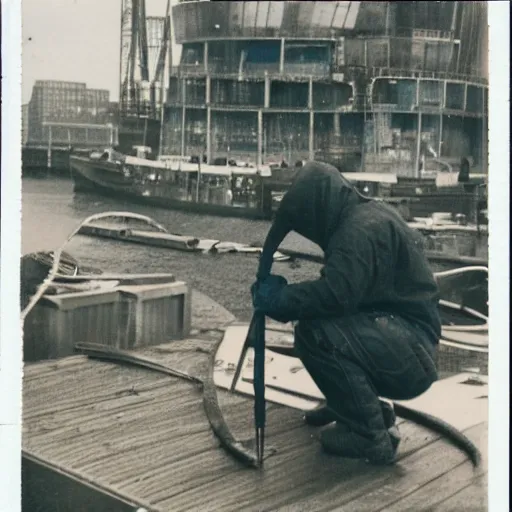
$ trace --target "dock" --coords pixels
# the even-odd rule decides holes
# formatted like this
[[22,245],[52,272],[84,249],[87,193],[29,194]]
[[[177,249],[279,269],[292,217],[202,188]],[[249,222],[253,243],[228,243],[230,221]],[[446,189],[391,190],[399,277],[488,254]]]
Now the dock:
[[[266,458],[263,469],[250,469],[243,466],[224,451],[212,433],[204,412],[202,391],[191,382],[143,369],[76,356],[25,365],[23,396],[23,509],[33,511],[186,511],[348,511],[487,511],[487,419],[478,414],[468,414],[461,429],[482,450],[482,466],[475,470],[465,454],[431,431],[406,421],[398,423],[402,436],[397,465],[390,467],[375,467],[360,461],[331,457],[323,453],[315,437],[317,430],[304,424],[301,411],[267,402],[267,447],[275,447],[276,453]],[[137,350],[137,354],[201,378],[206,375],[210,351],[222,337],[224,328],[234,318],[210,299],[193,297],[192,330],[188,338]],[[220,407],[230,429],[238,439],[253,439],[253,399],[218,389]],[[456,397],[445,396],[447,403]]]

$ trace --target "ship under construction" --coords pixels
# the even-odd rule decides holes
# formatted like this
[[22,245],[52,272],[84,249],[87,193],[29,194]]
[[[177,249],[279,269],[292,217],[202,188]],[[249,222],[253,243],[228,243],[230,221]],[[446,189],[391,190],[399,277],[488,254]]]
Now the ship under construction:
[[[298,160],[315,159],[331,162],[346,171],[391,171],[402,177],[420,177],[422,172],[454,169],[463,157],[472,163],[472,172],[487,173],[487,115],[488,93],[487,48],[487,2],[429,1],[414,2],[294,1],[182,1],[172,8],[172,35],[169,22],[162,22],[161,33],[182,46],[181,59],[173,65],[171,51],[164,67],[166,55],[162,46],[153,81],[144,96],[129,92],[141,88],[133,77],[122,84],[123,98],[147,98],[154,107],[149,109],[144,128],[147,132],[148,120],[162,127],[159,141],[153,138],[156,153],[169,155],[196,156],[209,163],[233,159],[256,163],[295,165]],[[123,60],[135,67],[133,52]],[[131,9],[132,32],[138,20]],[[130,0],[132,4],[143,4],[143,0]],[[142,62],[148,62],[142,50]]]

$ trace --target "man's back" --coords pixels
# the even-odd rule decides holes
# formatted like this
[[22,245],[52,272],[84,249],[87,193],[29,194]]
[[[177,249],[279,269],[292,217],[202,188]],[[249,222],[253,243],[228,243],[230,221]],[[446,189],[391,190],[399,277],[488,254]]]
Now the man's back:
[[[357,286],[358,281],[368,283],[357,309],[363,311],[381,311],[399,315],[429,331],[436,340],[440,335],[441,326],[437,308],[438,296],[438,289],[423,249],[423,241],[421,235],[410,228],[392,208],[382,203],[371,201],[358,204],[351,209],[350,215],[341,222],[339,228],[333,235],[326,252],[326,260],[331,257],[335,258],[339,250],[346,251],[349,244],[354,259],[360,257],[370,248],[371,255],[363,259],[365,263],[354,267],[361,273],[367,273],[366,279],[363,275],[350,275],[340,266],[340,271]],[[336,261],[330,262],[336,266]]]

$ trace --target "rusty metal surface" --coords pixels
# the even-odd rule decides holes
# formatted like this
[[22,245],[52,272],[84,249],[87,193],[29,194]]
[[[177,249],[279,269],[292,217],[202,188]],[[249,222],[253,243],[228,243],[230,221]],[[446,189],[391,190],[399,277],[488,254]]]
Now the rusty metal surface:
[[[486,474],[486,464],[476,472],[468,470],[469,463],[464,454],[440,439],[438,435],[407,422],[401,423],[402,440],[397,467],[389,468],[372,467],[362,462],[325,456],[321,451],[313,428],[304,426],[300,412],[276,405],[267,404],[267,442],[277,448],[277,453],[266,460],[263,469],[256,471],[245,468],[222,450],[212,433],[204,413],[201,392],[190,382],[141,369],[92,360],[80,355],[60,360],[26,365],[24,380],[24,406],[23,449],[26,456],[33,456],[73,473],[76,478],[94,482],[96,486],[152,510],[166,511],[207,510],[329,510],[343,506],[343,510],[379,510],[403,499],[409,503],[416,492],[437,481],[443,489],[451,472],[455,475],[450,484],[451,495],[470,484],[475,476]],[[192,339],[149,348],[140,353],[161,363],[202,378],[207,370],[208,353],[221,333],[204,332]],[[219,400],[222,411],[234,434],[241,439],[253,438],[253,403],[250,399],[219,390]],[[475,441],[486,443],[485,424],[474,426],[466,434]],[[430,504],[441,507],[447,491],[437,497],[435,492],[429,493]],[[385,491],[374,496],[381,486]]]

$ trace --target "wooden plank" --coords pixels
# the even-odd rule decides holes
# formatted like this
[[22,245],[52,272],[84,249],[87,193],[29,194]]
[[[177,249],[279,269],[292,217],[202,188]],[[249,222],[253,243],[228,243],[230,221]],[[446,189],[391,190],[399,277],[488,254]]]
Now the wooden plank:
[[[317,488],[316,492],[305,493],[301,501],[290,501],[277,510],[284,512],[306,511],[325,512],[335,510],[348,510],[367,511],[372,510],[372,493],[378,492],[380,488],[386,489],[387,484],[407,485],[411,480],[411,487],[416,482],[426,482],[450,470],[466,460],[465,454],[448,444],[437,435],[416,425],[406,422],[400,428],[402,435],[402,441],[399,448],[397,464],[391,467],[376,467],[361,463],[360,467],[352,466],[353,462],[348,459],[339,459],[346,465],[348,472],[334,472],[334,478],[329,475],[323,476],[324,489]],[[320,475],[320,469],[312,466],[310,475]],[[473,427],[474,432],[468,431],[469,435],[476,435],[481,426]],[[377,509],[381,503],[375,498]],[[308,488],[306,482],[303,487]],[[368,494],[370,500],[365,499]]]
[[[375,511],[381,511],[388,505],[394,503],[398,498],[412,494],[420,489],[430,482],[439,478],[443,478],[450,482],[453,491],[459,490],[475,477],[470,473],[462,481],[451,476],[453,470],[468,459],[462,451],[448,449],[448,442],[442,438],[430,446],[420,451],[417,457],[411,456],[405,463],[403,467],[391,472],[390,477],[380,485],[376,486],[372,491],[366,492],[356,499],[348,503],[344,503],[342,508],[337,508],[333,510],[347,512],[358,512],[363,509]],[[485,424],[470,428],[466,435],[479,445],[481,440]],[[483,474],[482,470],[476,470],[474,474]],[[429,502],[425,501],[423,507]]]
[[[153,503],[158,503],[161,510],[181,510],[181,505],[177,505],[174,501],[179,500],[181,495],[189,497],[197,508],[201,499],[205,498],[204,508],[208,506],[208,495],[203,496],[200,491],[195,491],[198,487],[213,488],[219,489],[226,482],[232,482],[233,485],[237,486],[240,475],[250,473],[253,480],[258,478],[258,473],[246,468],[243,468],[224,452],[220,450],[215,450],[208,454],[202,453],[188,459],[184,459],[176,472],[174,467],[167,467],[152,486],[141,486],[141,496],[146,496],[146,492]],[[279,453],[297,453],[302,444],[293,434],[297,433],[296,428],[282,431],[272,438],[274,442],[283,443],[290,440],[290,434],[295,438],[294,445],[290,444],[290,451]],[[223,488],[219,490],[232,498],[233,489]],[[223,498],[219,505],[219,510],[223,510],[227,499]],[[169,483],[166,487],[161,486],[162,478]]]
[[[381,509],[384,512],[401,512],[411,510],[425,510],[427,506],[429,510],[434,510],[433,507],[448,499],[454,494],[454,490],[464,489],[467,483],[475,479],[473,467],[470,461],[465,461],[447,473],[443,474],[427,483],[423,486],[391,505]],[[485,480],[487,476],[482,474],[475,478]],[[485,499],[485,491],[481,494]],[[465,508],[459,508],[460,512]]]
[[[180,443],[187,446],[178,446],[180,452],[187,451],[187,460],[193,458],[194,454],[204,454],[208,452],[218,451],[224,453],[218,449],[218,444],[212,435],[204,414],[197,416],[197,420],[192,417],[186,420],[175,419],[183,425],[180,431]],[[174,464],[170,465],[172,461],[176,462],[177,458],[172,452],[172,445],[177,435],[172,433],[168,434],[166,430],[154,432],[153,439],[158,438],[160,442],[154,446],[156,456],[159,450],[165,450],[166,455],[158,458],[163,462],[159,466],[161,470],[167,467],[174,471]],[[278,432],[291,429],[300,424],[296,419],[286,417],[287,411],[283,409],[269,428],[270,432]],[[252,419],[250,413],[239,417],[239,422],[230,421],[230,426],[234,432],[242,432],[241,438],[252,436]],[[124,454],[113,453],[103,465],[95,464],[96,468],[105,471],[110,479],[114,478],[112,472],[116,472],[116,466],[126,465],[122,458]],[[156,461],[152,460],[151,464],[147,464],[148,460],[144,460],[141,462],[135,461],[131,475],[126,472],[124,485],[135,475],[145,475],[153,473]],[[153,451],[153,447],[146,447],[137,454],[136,452],[139,447],[135,445],[132,456],[147,459],[149,454]],[[198,435],[190,439],[186,438],[187,427],[193,433],[197,428]],[[232,404],[231,413],[240,409],[240,404]],[[228,457],[230,467],[241,468]],[[96,469],[88,465],[84,470]],[[210,452],[208,457],[213,456]]]
[[[313,439],[316,429],[304,426],[286,437],[286,442],[295,443],[301,439],[303,444],[291,449],[269,436],[268,443],[277,445],[278,453],[267,460],[263,471],[256,473],[252,471],[239,471],[229,479],[220,478],[207,485],[201,485],[189,490],[159,504],[163,510],[200,510],[204,507],[211,506],[210,510],[236,511],[241,510],[275,510],[279,507],[309,498],[328,489],[332,489],[334,503],[339,502],[340,498],[351,492],[357,496],[362,486],[372,487],[377,475],[390,472],[388,468],[370,467],[362,461],[330,457],[323,453],[317,441]],[[406,453],[414,452],[437,436],[421,430],[413,424],[404,424],[403,430],[404,438],[402,450]],[[317,510],[314,506],[303,510]]]
[[[431,493],[436,480],[440,481],[454,469],[452,480],[458,487],[466,485],[468,467],[463,453],[439,440],[438,435],[408,422],[400,423],[403,440],[399,449],[399,464],[392,468],[376,468],[363,462],[326,456],[315,438],[318,430],[304,425],[301,411],[267,403],[267,446],[274,444],[278,452],[266,460],[263,471],[245,469],[219,447],[204,415],[201,392],[191,383],[138,368],[78,358],[51,371],[56,362],[42,364],[28,370],[28,385],[24,390],[24,449],[73,471],[80,476],[162,510],[238,510],[259,511],[286,507],[290,510],[325,510],[348,503],[346,510],[366,510],[355,505],[366,496],[380,506],[398,506],[397,497],[407,503],[417,493]],[[172,342],[143,352],[162,363],[200,376],[206,368],[206,354],[215,339],[195,339]],[[253,400],[219,389],[219,403],[230,429],[240,439],[253,439]],[[471,386],[454,383],[454,401],[460,400],[470,387],[473,402],[486,402],[472,396],[486,394],[482,386]],[[449,497],[447,489],[439,498]]]
[[429,510],[433,512],[484,512],[488,510],[487,501],[487,485],[485,475],[482,475],[475,479],[468,485],[448,499],[440,503],[435,507]]

